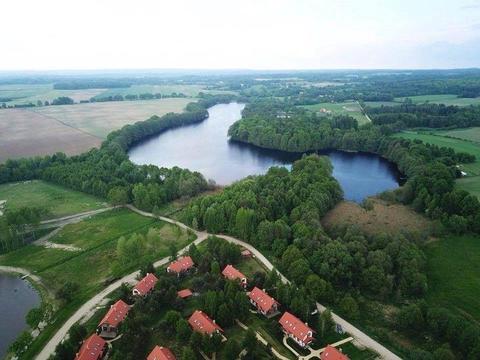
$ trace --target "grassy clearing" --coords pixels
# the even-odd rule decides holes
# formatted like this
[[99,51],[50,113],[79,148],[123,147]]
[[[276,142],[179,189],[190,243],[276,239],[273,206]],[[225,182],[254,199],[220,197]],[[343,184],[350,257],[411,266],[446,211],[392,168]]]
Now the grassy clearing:
[[465,190],[476,196],[480,199],[480,176],[476,176],[472,177],[467,177],[460,179],[456,180],[456,184],[459,189]]
[[478,265],[480,261],[480,240],[479,236],[468,235],[464,236],[450,236],[435,242],[429,243],[425,248],[428,261],[428,270],[429,290],[427,296],[427,300],[430,304],[443,306],[461,315],[476,321],[480,321],[480,269]]
[[462,164],[461,167],[468,174],[473,176],[480,175],[480,145],[464,140],[437,135],[436,132],[431,132],[427,133],[423,132],[405,131],[395,135],[403,138],[413,140],[417,139],[421,141],[439,146],[452,148],[458,152],[465,152],[476,156],[476,161],[471,164]]
[[376,198],[371,198],[373,202],[373,209],[368,211],[356,203],[345,201],[338,203],[336,207],[327,213],[321,222],[327,229],[344,225],[353,225],[357,226],[364,232],[371,235],[382,233],[393,235],[406,232],[413,234],[418,234],[426,236],[431,233],[433,224],[427,218],[417,213],[408,207],[400,204],[389,204]]
[[474,127],[470,128],[466,128],[449,130],[439,130],[434,133],[443,136],[451,137],[460,139],[473,142],[478,143],[480,144],[480,127]]
[[322,103],[311,105],[301,106],[311,111],[317,112],[328,113],[332,113],[336,115],[348,115],[353,117],[358,120],[359,125],[361,125],[369,122],[368,118],[363,114],[360,106],[357,102],[349,101],[348,102],[336,103]]
[[107,205],[103,200],[90,195],[38,180],[23,182],[11,183],[0,185],[0,200],[7,200],[6,208],[12,210],[27,206],[40,207],[46,208],[49,212],[48,217],[55,218],[101,208]]
[[127,124],[131,124],[136,122],[145,120],[154,115],[161,116],[170,112],[182,112],[187,104],[193,99],[183,98],[171,98],[165,99],[137,101],[109,102],[81,104],[33,108],[32,111],[38,114],[54,119],[74,128],[101,138],[105,138],[111,131],[116,130]]

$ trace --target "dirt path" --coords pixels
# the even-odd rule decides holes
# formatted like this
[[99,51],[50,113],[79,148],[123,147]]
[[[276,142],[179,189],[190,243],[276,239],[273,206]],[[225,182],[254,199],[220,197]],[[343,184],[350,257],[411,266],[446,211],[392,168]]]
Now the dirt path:
[[[41,351],[36,358],[38,360],[47,360],[54,352],[56,347],[67,334],[71,327],[89,313],[109,294],[120,287],[124,283],[134,284],[140,272],[136,271],[111,284],[79,308],[63,325],[55,334]],[[274,268],[273,264],[259,251],[250,244],[230,236],[221,234],[210,234],[206,232],[199,232],[180,222],[172,219],[160,216],[156,216],[150,213],[138,209],[131,205],[125,206],[138,214],[145,216],[159,219],[169,223],[174,224],[186,230],[192,231],[198,238],[193,243],[198,244],[207,239],[209,235],[214,235],[227,241],[241,246],[251,251],[254,256],[271,272]],[[333,321],[342,326],[343,330],[355,338],[356,342],[377,352],[381,359],[396,360],[402,360],[396,355],[354,326],[339,316],[332,312]],[[155,268],[165,265],[170,261],[168,256],[154,263]],[[277,271],[281,279],[285,283],[291,283],[287,278]],[[317,302],[318,311],[322,312],[327,308]],[[185,253],[188,249],[189,245],[179,251],[179,255]]]

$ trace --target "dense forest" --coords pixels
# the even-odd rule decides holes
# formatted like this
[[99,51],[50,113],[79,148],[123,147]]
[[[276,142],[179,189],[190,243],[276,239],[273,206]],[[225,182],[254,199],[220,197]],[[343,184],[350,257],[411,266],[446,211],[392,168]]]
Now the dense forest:
[[361,151],[377,154],[397,164],[399,170],[409,178],[408,183],[397,192],[397,200],[407,204],[412,204],[415,209],[444,224],[447,228],[456,233],[463,233],[469,231],[480,232],[480,204],[477,198],[465,191],[454,189],[454,181],[459,172],[455,164],[474,162],[476,157],[465,153],[456,153],[451,149],[388,136],[404,126],[400,123],[377,126],[370,124],[358,128],[355,120],[347,117],[326,117],[313,114],[291,112],[288,118],[276,116],[270,105],[264,107],[257,105],[261,110],[249,109],[244,110],[246,117],[232,125],[228,133],[233,140],[250,143],[262,147],[293,152],[300,152],[333,149]]
[[462,128],[476,126],[480,126],[480,106],[471,106],[461,108],[457,106],[446,106],[442,104],[413,104],[407,100],[404,104],[397,106],[383,106],[375,108],[368,108],[367,112],[371,118],[374,124],[381,125],[399,123],[408,128],[417,127],[440,128]]

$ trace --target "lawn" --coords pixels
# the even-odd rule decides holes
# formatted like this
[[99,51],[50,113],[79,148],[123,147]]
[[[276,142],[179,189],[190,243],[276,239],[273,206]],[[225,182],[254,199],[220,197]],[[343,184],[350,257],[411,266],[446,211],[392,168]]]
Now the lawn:
[[480,262],[480,237],[471,235],[463,236],[450,236],[428,244],[425,249],[428,261],[428,266],[427,270],[429,285],[429,290],[427,296],[427,300],[430,304],[442,306],[447,308],[458,314],[480,322],[480,268],[478,265]]
[[144,234],[152,227],[159,233],[160,241],[147,255],[141,258],[142,262],[153,261],[169,255],[169,244],[174,241],[179,249],[193,240],[192,236],[184,231],[179,232],[175,226],[150,218],[141,216],[126,209],[116,209],[95,216],[76,224],[67,225],[56,235],[49,240],[58,243],[66,243],[82,247],[83,251],[77,252],[72,252],[56,249],[49,249],[33,245],[29,245],[0,257],[0,264],[22,267],[30,270],[42,278],[44,285],[54,293],[67,281],[78,284],[73,301],[59,308],[55,314],[53,321],[37,339],[27,353],[23,359],[32,358],[52,335],[71,314],[86,301],[116,278],[127,274],[139,268],[139,260],[126,264],[122,264],[116,261],[116,246],[118,238],[123,235],[127,237],[132,233]]
[[47,208],[48,212],[47,217],[52,218],[56,218],[87,211],[101,208],[107,206],[105,202],[98,198],[84,193],[68,189],[49,183],[39,180],[11,183],[0,185],[0,200],[7,200],[6,208],[12,210],[27,206]]
[[472,194],[476,196],[480,199],[480,176],[476,176],[472,177],[467,177],[460,179],[459,178],[456,182],[457,187],[464,190],[468,191]]
[[369,122],[368,118],[363,114],[360,106],[357,102],[349,101],[348,102],[336,103],[320,103],[312,105],[301,106],[307,109],[314,112],[319,112],[326,113],[330,112],[335,115],[348,115],[353,117],[358,120],[359,125],[361,125]]
[[469,175],[480,175],[480,146],[472,142],[454,138],[450,138],[439,135],[435,135],[437,132],[428,132],[430,133],[423,132],[405,131],[395,135],[396,136],[411,140],[418,139],[426,143],[434,144],[434,145],[453,148],[456,152],[464,152],[475,155],[477,159],[473,164],[462,164],[461,167]]

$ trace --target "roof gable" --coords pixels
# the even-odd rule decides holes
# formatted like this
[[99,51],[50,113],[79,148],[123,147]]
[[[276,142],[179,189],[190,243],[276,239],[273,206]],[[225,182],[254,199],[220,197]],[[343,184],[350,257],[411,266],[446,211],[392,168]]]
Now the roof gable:
[[176,359],[170,349],[164,347],[160,347],[159,345],[155,346],[151,353],[148,355],[147,360],[174,360]]
[[348,356],[347,356],[340,351],[334,347],[330,345],[328,345],[321,354],[321,360],[349,360]]
[[297,338],[303,341],[307,340],[309,337],[309,333],[314,331],[299,319],[290,313],[286,311],[278,322],[282,325],[283,329]]
[[234,267],[231,265],[227,265],[222,272],[223,275],[230,280],[242,279],[246,279],[246,276]]
[[129,306],[123,300],[118,300],[115,304],[110,307],[109,311],[105,314],[104,318],[100,321],[99,326],[106,324],[111,325],[109,326],[117,327],[119,323],[124,320],[129,310]]
[[191,326],[195,331],[206,334],[211,334],[217,330],[223,332],[223,329],[217,324],[206,314],[199,310],[196,310],[190,317],[188,321]]
[[158,280],[155,275],[151,273],[147,273],[147,275],[142,279],[138,282],[134,288],[135,289],[141,294],[139,295],[145,295],[154,288],[154,287]]
[[76,355],[75,360],[96,360],[100,359],[103,353],[103,350],[106,344],[105,340],[96,334],[92,334],[91,336],[84,341],[79,351]]
[[181,257],[175,261],[170,264],[167,268],[170,272],[171,271],[178,273],[188,270],[194,265],[193,261],[190,256],[184,256],[186,257]]
[[270,297],[267,293],[260,289],[256,287],[248,294],[248,295],[251,300],[253,300],[262,311],[267,312],[271,310],[274,305],[274,304],[278,304],[278,303],[274,298]]

